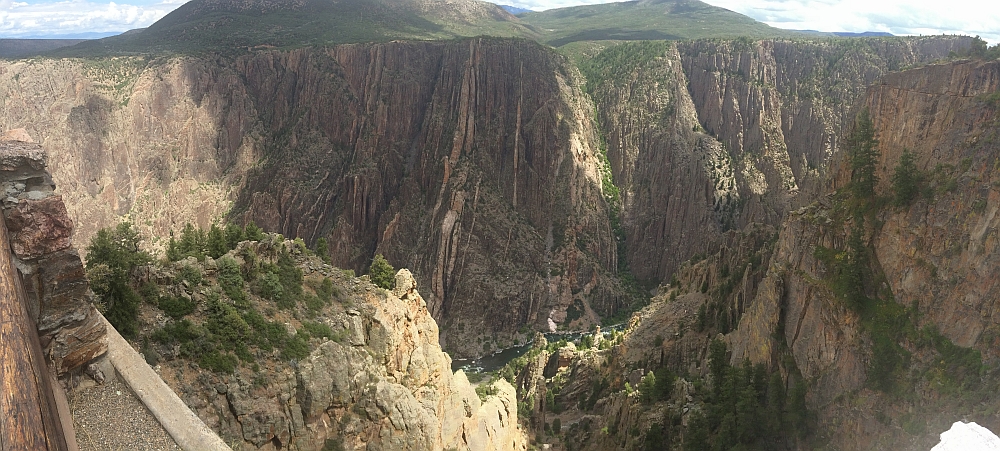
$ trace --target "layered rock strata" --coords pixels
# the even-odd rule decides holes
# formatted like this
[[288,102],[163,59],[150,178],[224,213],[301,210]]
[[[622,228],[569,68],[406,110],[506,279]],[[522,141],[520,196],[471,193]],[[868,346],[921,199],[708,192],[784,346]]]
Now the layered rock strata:
[[46,168],[47,158],[46,152],[22,133],[18,136],[10,135],[0,140],[0,186],[3,190],[2,207],[4,220],[9,231],[12,256],[16,267],[22,275],[27,296],[29,313],[37,327],[42,347],[51,370],[60,375],[73,370],[106,352],[105,327],[97,314],[81,260],[71,243],[73,224]]
[[50,150],[55,179],[59,180],[82,242],[126,214],[144,235],[165,237],[190,222],[205,227],[229,213],[230,220],[255,222],[266,229],[311,242],[327,237],[334,265],[361,271],[377,251],[395,265],[410,267],[425,290],[430,311],[441,321],[449,349],[462,355],[482,354],[498,343],[530,338],[516,333],[525,323],[544,327],[549,319],[567,326],[565,308],[577,301],[586,307],[585,325],[613,312],[627,302],[615,278],[617,252],[602,191],[591,105],[580,92],[574,69],[556,52],[529,41],[484,38],[449,42],[405,42],[347,45],[332,48],[258,52],[233,59],[195,58],[15,61],[0,68],[1,116],[9,126],[24,126]]

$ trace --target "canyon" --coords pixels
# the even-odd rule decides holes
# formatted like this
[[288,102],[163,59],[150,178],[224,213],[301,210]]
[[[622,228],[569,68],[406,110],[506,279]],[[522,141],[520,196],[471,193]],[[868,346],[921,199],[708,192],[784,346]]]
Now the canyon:
[[[700,413],[711,414],[725,371],[745,371],[761,394],[780,392],[803,413],[795,428],[753,444],[768,449],[930,449],[938,432],[961,416],[997,431],[996,401],[981,388],[995,380],[1000,321],[995,306],[999,195],[995,159],[1000,63],[966,57],[974,39],[954,36],[846,39],[714,39],[607,43],[585,57],[522,38],[480,36],[438,41],[369,42],[232,52],[0,60],[0,132],[21,128],[48,153],[48,168],[73,225],[72,242],[81,251],[98,231],[126,219],[145,237],[144,248],[160,254],[186,225],[257,224],[290,248],[328,243],[321,272],[352,298],[326,320],[343,337],[314,344],[309,357],[273,371],[265,388],[243,377],[206,376],[181,396],[214,430],[260,449],[321,448],[333,437],[347,437],[343,445],[384,449],[519,449],[549,441],[559,449],[643,449],[658,439],[673,447],[688,446]],[[872,215],[861,226],[845,212],[854,170],[847,148],[860,111],[869,111],[880,149]],[[536,347],[493,382],[491,397],[478,397],[463,372],[451,373],[450,357],[478,357],[534,338]],[[852,308],[839,290],[840,264],[856,234],[867,249],[865,293],[881,310]],[[895,171],[905,152],[914,159],[922,192],[908,205],[891,204]],[[384,291],[332,268],[364,272],[378,253],[400,269],[395,290]],[[625,322],[624,332],[594,335],[589,344],[547,343],[535,331],[590,330],[611,318]],[[673,376],[669,397],[650,400],[638,387],[667,368]],[[57,334],[50,351],[63,373],[101,352],[85,348],[85,359],[62,348]],[[165,380],[186,387],[183,360],[173,360]],[[454,15],[471,24],[494,9],[457,9]],[[57,225],[61,248],[70,245],[68,228]],[[878,385],[885,375],[907,394]],[[145,332],[165,325],[145,318]],[[774,389],[761,377],[777,375]]]

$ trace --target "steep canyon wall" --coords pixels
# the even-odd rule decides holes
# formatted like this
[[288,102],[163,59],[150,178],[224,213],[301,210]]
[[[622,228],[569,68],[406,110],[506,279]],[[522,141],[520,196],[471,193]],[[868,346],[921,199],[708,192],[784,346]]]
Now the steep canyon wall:
[[[640,281],[663,282],[691,255],[718,250],[725,231],[759,221],[777,226],[788,209],[807,202],[819,188],[842,127],[863,87],[887,71],[939,57],[969,44],[965,38],[793,42],[707,41],[653,44],[658,53],[597,84],[585,95],[575,68],[549,48],[524,40],[478,38],[446,42],[399,42],[284,51],[262,51],[238,57],[183,57],[19,60],[0,64],[0,129],[24,128],[50,151],[50,165],[77,228],[76,243],[86,243],[95,231],[128,216],[160,248],[168,234],[190,221],[204,227],[221,218],[256,222],[271,230],[311,242],[327,237],[334,265],[361,270],[376,252],[415,272],[448,349],[462,356],[487,352],[495,343],[522,339],[521,327],[544,328],[549,321],[565,326],[582,326],[614,312],[629,301],[616,276],[621,261]],[[609,196],[612,180],[620,191],[620,200]]]

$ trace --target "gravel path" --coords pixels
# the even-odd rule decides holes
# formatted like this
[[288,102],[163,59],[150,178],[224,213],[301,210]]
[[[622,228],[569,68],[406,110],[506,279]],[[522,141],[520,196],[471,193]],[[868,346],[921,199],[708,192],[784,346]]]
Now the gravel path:
[[104,384],[86,388],[78,388],[67,393],[71,411],[74,418],[74,424],[78,445],[81,451],[138,451],[181,450],[152,415],[125,384],[111,374]]

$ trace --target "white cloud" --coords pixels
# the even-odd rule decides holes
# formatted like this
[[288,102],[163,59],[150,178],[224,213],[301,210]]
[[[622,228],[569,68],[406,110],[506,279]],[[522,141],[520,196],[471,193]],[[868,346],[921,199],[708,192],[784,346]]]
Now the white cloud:
[[979,35],[992,44],[1000,43],[1000,9],[989,7],[977,0],[952,0],[947,2],[918,0],[706,0],[711,4],[732,10],[780,28],[859,32],[866,31],[885,31],[896,35],[945,34]]
[[174,9],[184,2],[168,1],[146,5],[119,4],[114,2],[102,3],[79,0],[61,1],[31,4],[9,0],[0,0],[0,38],[36,37],[88,33],[115,33],[148,26]]
[[[832,32],[839,31],[853,32],[880,31],[898,35],[941,34],[952,34],[979,35],[992,44],[1000,43],[1000,8],[991,7],[979,0],[951,0],[947,2],[924,0],[703,0],[710,4],[732,10],[779,28],[792,29],[807,29]],[[538,11],[584,4],[607,3],[599,0],[490,0],[495,3],[506,4]]]
[[[1000,9],[988,7],[978,0],[951,0],[946,2],[923,0],[706,0],[711,4],[733,10],[780,28],[828,31],[884,31],[899,35],[934,34],[956,34],[979,35],[992,44],[1000,43]],[[72,0],[32,2],[0,0],[0,38],[91,33],[119,32],[148,26],[188,0],[130,0],[124,4],[86,0]],[[540,10],[606,2],[606,0],[492,0],[497,3],[536,10]]]

